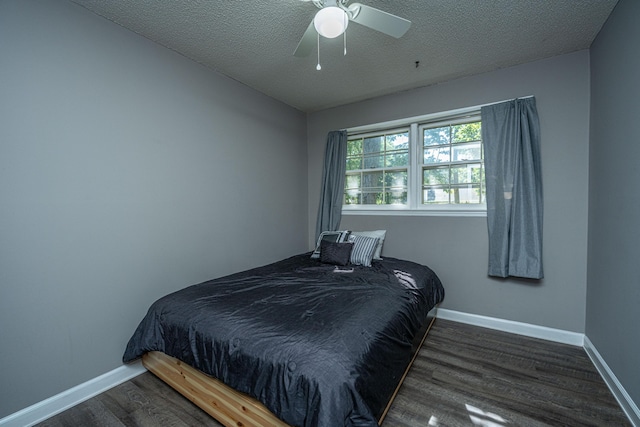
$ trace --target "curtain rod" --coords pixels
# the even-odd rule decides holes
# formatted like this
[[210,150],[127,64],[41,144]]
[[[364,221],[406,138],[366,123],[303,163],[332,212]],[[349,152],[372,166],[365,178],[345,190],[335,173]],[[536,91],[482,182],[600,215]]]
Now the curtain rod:
[[519,99],[525,99],[532,98],[535,96],[533,95],[529,95],[527,96],[519,97],[490,103],[480,105],[475,108],[482,108],[482,107],[494,105],[499,104],[505,102],[513,101]]
[[430,120],[436,120],[439,118],[444,117],[459,116],[477,111],[486,106],[494,105],[518,99],[534,98],[534,95],[529,95],[527,96],[520,97],[489,103],[456,109],[443,112],[439,112],[406,118],[366,125],[345,128],[341,129],[351,133],[361,133],[384,128],[390,128],[404,126],[417,121]]

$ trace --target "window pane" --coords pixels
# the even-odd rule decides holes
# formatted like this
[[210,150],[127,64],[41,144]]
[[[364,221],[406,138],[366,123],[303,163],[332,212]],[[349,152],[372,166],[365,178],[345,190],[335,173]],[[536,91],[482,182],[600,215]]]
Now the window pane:
[[423,145],[425,146],[436,145],[449,144],[449,129],[451,129],[447,126],[443,127],[428,129],[423,130]]
[[385,192],[385,204],[400,205],[407,205],[407,191],[394,191],[392,192]]
[[452,145],[452,161],[462,161],[481,160],[481,142],[475,142],[471,143],[456,145]]
[[407,166],[409,157],[408,152],[402,153],[387,154],[385,158],[385,167],[398,167]]
[[362,154],[362,139],[356,139],[354,140],[348,140],[347,145],[347,156],[361,156]]
[[444,188],[430,188],[428,187],[423,189],[423,204],[449,204],[449,191]]
[[370,156],[364,157],[364,169],[382,168],[383,166],[384,155],[380,155],[378,156]]
[[364,154],[376,153],[384,151],[384,136],[377,136],[373,137],[365,138],[363,144],[363,150]]
[[384,194],[380,191],[364,191],[362,194],[362,204],[369,205],[378,205],[383,204],[384,200]]
[[482,165],[479,163],[472,164],[458,165],[451,167],[451,183],[454,184],[473,183],[480,184],[482,177]]
[[401,150],[408,150],[409,146],[409,135],[407,131],[402,133],[394,134],[386,136],[386,147],[385,147],[387,151],[403,149]]
[[448,166],[443,168],[434,168],[424,169],[423,174],[423,185],[449,185],[449,170]]
[[450,162],[450,146],[445,146],[447,147],[429,148],[424,150],[424,154],[423,163],[428,164],[446,162]]
[[362,173],[362,188],[383,187],[383,172],[371,172],[367,173]]
[[345,188],[348,189],[356,189],[360,188],[361,182],[361,175],[359,174],[350,174],[352,175],[347,175],[345,178]]
[[348,205],[353,204],[360,204],[360,192],[357,190],[347,190],[349,191],[345,192],[344,204]]
[[475,141],[481,141],[481,122],[475,122],[473,123],[461,124],[452,126],[451,132],[452,136],[452,143],[464,142]]
[[386,187],[391,187],[395,188],[406,189],[408,180],[407,174],[406,170],[402,172],[389,172],[385,173],[384,178],[384,183]]
[[362,157],[358,157],[350,158],[348,156],[347,161],[347,170],[355,170],[362,169]]
[[477,204],[484,200],[484,195],[481,196],[481,188],[480,184],[470,185],[458,186],[452,187],[451,192],[451,203],[460,204]]

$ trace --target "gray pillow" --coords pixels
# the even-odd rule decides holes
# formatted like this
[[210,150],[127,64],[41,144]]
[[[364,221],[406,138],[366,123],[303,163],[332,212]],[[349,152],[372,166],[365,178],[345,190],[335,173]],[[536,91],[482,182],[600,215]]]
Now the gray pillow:
[[345,266],[349,263],[354,244],[348,242],[340,243],[323,240],[321,241],[320,260],[323,263]]
[[348,229],[343,231],[326,231],[322,232],[318,238],[315,250],[311,255],[311,258],[316,259],[320,259],[320,246],[322,241],[341,242],[347,242],[350,232]]

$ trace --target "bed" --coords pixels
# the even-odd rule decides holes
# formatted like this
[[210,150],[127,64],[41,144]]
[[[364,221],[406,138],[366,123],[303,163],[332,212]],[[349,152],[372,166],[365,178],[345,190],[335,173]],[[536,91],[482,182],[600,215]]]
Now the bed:
[[370,267],[356,265],[340,270],[307,254],[300,254],[275,263],[188,287],[159,299],[153,304],[128,343],[123,359],[127,363],[142,357],[147,368],[226,426],[375,427],[381,422],[431,323],[433,310],[445,296],[441,282],[432,270],[425,266],[408,261],[386,257],[372,262]]

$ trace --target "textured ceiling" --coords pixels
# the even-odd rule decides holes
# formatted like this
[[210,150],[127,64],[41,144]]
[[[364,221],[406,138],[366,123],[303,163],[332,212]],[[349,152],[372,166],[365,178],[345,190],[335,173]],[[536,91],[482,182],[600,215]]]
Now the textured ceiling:
[[316,71],[317,48],[306,58],[293,57],[293,53],[301,37],[318,9],[310,2],[297,0],[71,0],[101,16],[300,110],[309,112],[470,75],[588,48],[613,9],[618,0],[371,0],[353,0],[411,20],[413,25],[400,40],[353,23],[347,29],[347,56],[342,55],[342,38],[320,40],[321,71]]

